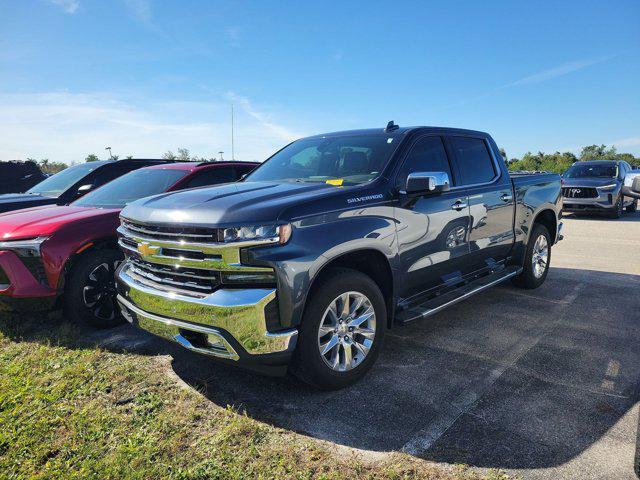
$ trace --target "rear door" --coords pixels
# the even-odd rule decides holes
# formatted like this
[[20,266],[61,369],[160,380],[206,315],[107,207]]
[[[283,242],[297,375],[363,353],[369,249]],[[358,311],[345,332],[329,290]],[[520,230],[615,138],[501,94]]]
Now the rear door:
[[[428,295],[438,289],[459,282],[468,269],[467,262],[469,247],[468,237],[470,221],[466,192],[455,189],[449,192],[411,196],[401,194],[396,212],[399,259],[403,279],[400,283],[399,295],[409,303],[420,301],[424,295]],[[448,157],[442,137],[437,135],[423,135],[416,139],[410,149],[396,177],[395,185],[398,192],[405,189],[407,175],[416,172],[444,172],[448,174],[452,185],[456,184],[457,179]]]
[[470,256],[468,260],[473,271],[477,272],[492,268],[505,260],[512,247],[514,239],[513,225],[514,215],[514,201],[511,181],[507,171],[499,162],[503,160],[496,157],[487,137],[468,135],[451,135],[446,138],[455,160],[458,183],[455,188],[463,191],[468,197],[470,219],[471,225],[469,235]]

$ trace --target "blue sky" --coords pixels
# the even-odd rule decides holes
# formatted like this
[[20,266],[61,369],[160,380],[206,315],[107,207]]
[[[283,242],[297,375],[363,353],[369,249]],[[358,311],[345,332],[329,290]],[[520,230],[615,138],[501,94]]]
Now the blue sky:
[[115,154],[154,157],[183,146],[198,155],[212,156],[222,149],[230,156],[230,105],[234,103],[237,121],[236,158],[262,160],[288,141],[308,134],[363,127],[383,127],[391,118],[401,125],[455,126],[489,131],[511,157],[530,151],[576,150],[591,143],[616,144],[620,150],[640,154],[640,1],[602,1],[538,2],[510,1],[392,2],[375,1],[313,2],[308,1],[246,2],[119,0],[0,0],[0,159],[33,157],[72,162],[92,153],[105,156],[104,146],[111,145]]

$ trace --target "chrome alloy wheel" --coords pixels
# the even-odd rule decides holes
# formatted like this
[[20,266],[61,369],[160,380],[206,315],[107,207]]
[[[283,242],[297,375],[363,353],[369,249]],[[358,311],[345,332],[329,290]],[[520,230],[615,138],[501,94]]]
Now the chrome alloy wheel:
[[340,295],[332,301],[326,310],[320,323],[318,334],[318,347],[323,361],[334,371],[343,372],[351,370],[362,363],[373,345],[376,329],[376,315],[371,301],[360,292],[350,291]]
[[532,268],[534,276],[539,279],[543,276],[548,266],[548,262],[549,252],[548,243],[545,235],[539,235],[534,245],[532,255]]
[[115,272],[120,262],[115,262],[112,264],[105,262],[95,267],[88,276],[83,291],[83,301],[85,306],[98,318],[105,320],[110,320],[114,318],[116,314],[116,295]]

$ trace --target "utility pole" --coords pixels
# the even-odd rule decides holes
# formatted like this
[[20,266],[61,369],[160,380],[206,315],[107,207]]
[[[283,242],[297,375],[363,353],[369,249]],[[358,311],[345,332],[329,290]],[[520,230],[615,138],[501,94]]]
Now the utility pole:
[[235,161],[234,144],[234,106],[232,103],[231,108],[231,159]]

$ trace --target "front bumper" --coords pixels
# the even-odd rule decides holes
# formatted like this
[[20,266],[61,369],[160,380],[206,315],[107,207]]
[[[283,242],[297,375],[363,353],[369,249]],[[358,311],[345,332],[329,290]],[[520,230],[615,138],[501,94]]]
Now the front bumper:
[[58,292],[54,289],[39,282],[15,253],[11,251],[5,250],[0,252],[0,301],[8,306],[17,309],[26,309],[31,310],[48,308],[52,306],[57,298]]
[[563,197],[563,212],[606,212],[615,209],[615,203],[618,196],[618,191],[612,191],[606,192],[598,191],[598,197],[590,198],[571,198]]
[[274,332],[268,332],[266,308],[276,297],[275,289],[250,288],[246,289],[220,289],[204,297],[193,297],[173,292],[169,293],[139,282],[128,273],[129,266],[126,261],[117,272],[118,301],[124,317],[133,324],[151,333],[178,343],[187,349],[214,357],[244,363],[271,364],[286,364],[295,347],[298,333],[296,329]]

